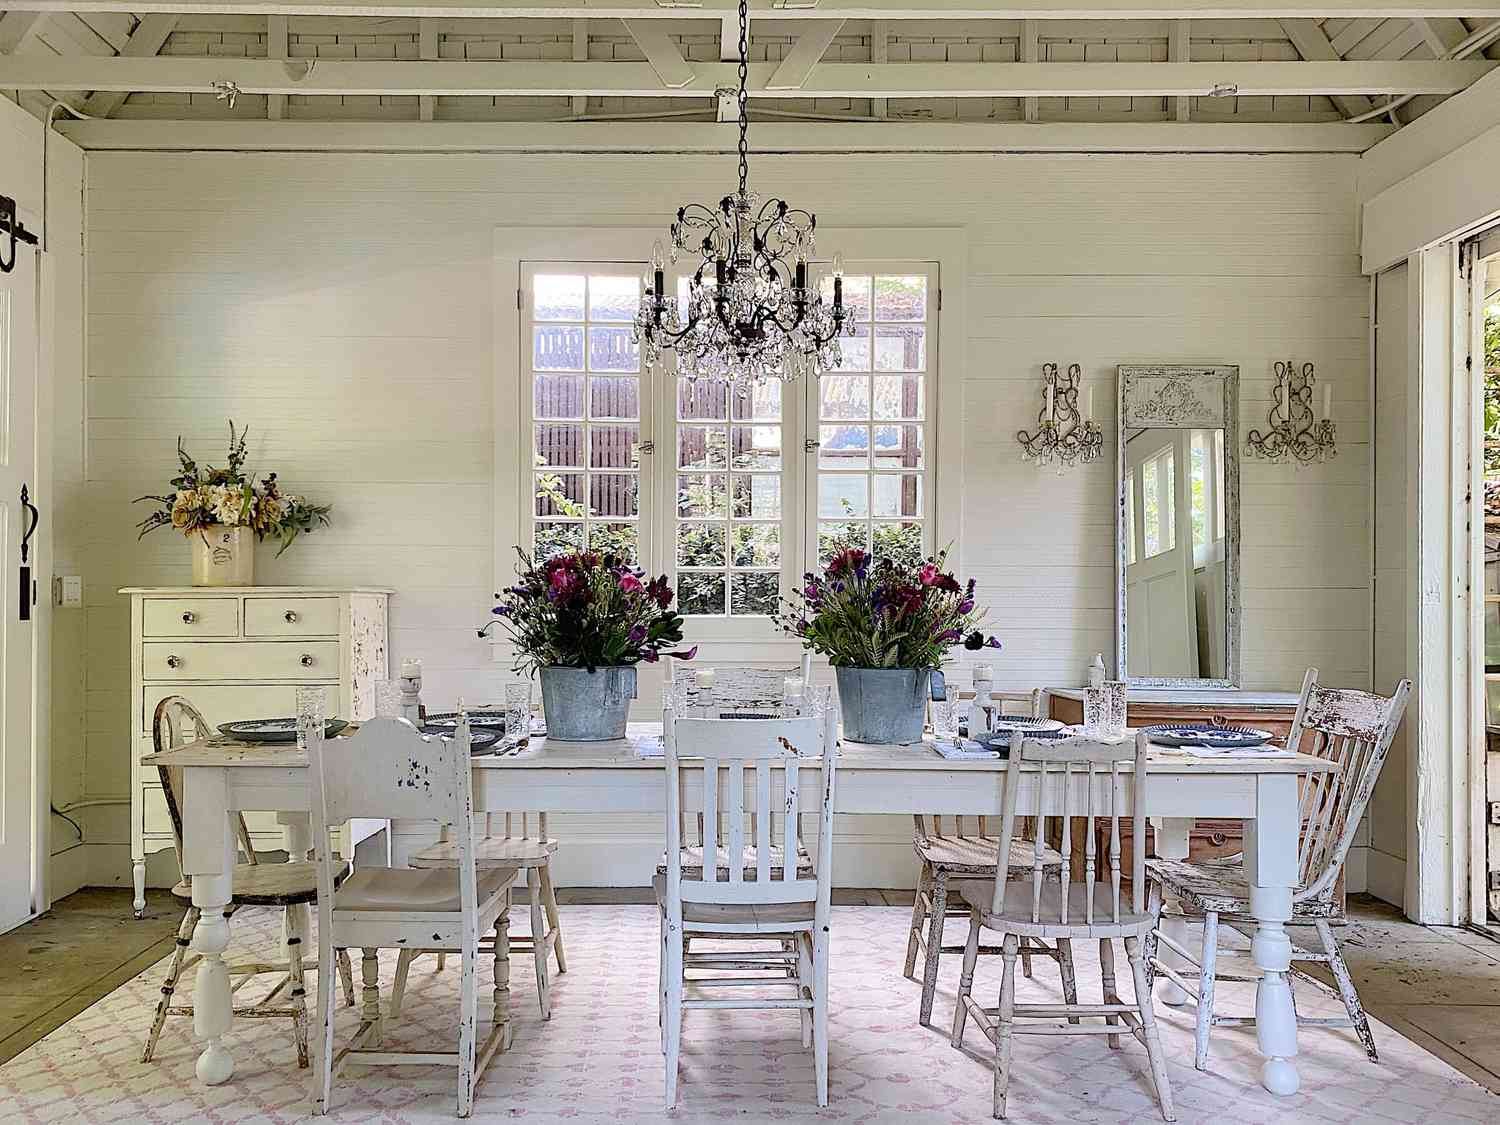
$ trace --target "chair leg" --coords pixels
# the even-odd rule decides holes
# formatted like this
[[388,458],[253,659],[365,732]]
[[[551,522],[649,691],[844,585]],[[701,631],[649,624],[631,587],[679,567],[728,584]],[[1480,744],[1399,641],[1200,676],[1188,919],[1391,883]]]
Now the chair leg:
[[299,1069],[305,1069],[310,1065],[308,1047],[308,1028],[303,961],[303,939],[308,930],[306,905],[294,905],[283,908],[284,937],[290,987],[289,1002],[293,1010],[292,1024]]
[[400,1017],[404,1002],[404,998],[411,964],[420,953],[416,950],[404,948],[399,951],[398,960],[388,1007],[388,1018],[393,1022]]
[[[1067,1004],[1078,1005],[1078,995],[1075,970],[1070,939],[1060,937],[1057,941],[1058,955],[1058,962],[1064,999]],[[1078,1016],[1068,1016],[1068,1023],[1076,1025],[1081,1022]],[[1021,948],[1025,949],[1024,939]]]
[[[1119,997],[1115,971],[1115,960],[1112,939],[1104,938],[1099,941],[1099,953],[1101,969],[1102,999],[1104,1004],[1117,1004],[1121,1002]],[[1119,1050],[1121,1043],[1120,1035],[1106,1035],[1107,1045],[1112,1049]],[[1105,1020],[1107,1025],[1118,1026],[1121,1022],[1119,1015],[1106,1015]]]
[[342,948],[335,951],[337,971],[341,980],[346,1006],[352,1007],[356,1004],[353,979],[352,967],[347,950]]
[[314,1115],[323,1115],[328,1112],[331,1096],[334,1050],[334,1020],[335,998],[333,979],[335,956],[326,935],[319,941],[319,968],[317,986],[318,1038],[314,1057],[318,1071],[314,1085]]
[[1137,1003],[1152,1073],[1164,1120],[1169,1122],[1176,1121],[1163,1048],[1154,1012],[1154,1003],[1146,976],[1140,938],[1132,936],[1123,939],[1133,975]]
[[919,937],[921,928],[926,920],[922,897],[926,891],[929,873],[927,865],[924,861],[919,866],[916,886],[903,975],[909,980],[915,980],[915,969],[919,948]]
[[934,879],[931,892],[931,913],[928,922],[927,946],[919,1007],[919,1023],[924,1026],[929,1025],[935,996],[946,915],[948,875],[947,870],[939,870],[934,873]]
[[446,952],[442,951],[436,952],[434,972],[439,973],[443,972],[446,965]]
[[669,924],[664,950],[663,970],[666,980],[665,1047],[665,1102],[668,1109],[676,1106],[678,1093],[678,1070],[680,1054],[683,1010],[683,956],[682,933]]
[[362,1023],[368,1024],[371,1029],[365,1041],[365,1046],[378,1046],[382,1039],[382,1019],[379,1002],[377,949],[365,946],[362,950],[361,976],[362,980]]
[[510,944],[509,931],[510,921],[508,904],[506,909],[502,910],[495,923],[493,962],[493,1026],[503,1027],[499,1050],[504,1051],[509,1049],[513,1043],[514,1029],[509,1010]]
[[465,1118],[471,1115],[474,1089],[477,1040],[477,949],[467,944],[461,952],[461,998],[458,1055],[458,1080],[457,1117]]
[[1356,1034],[1371,1061],[1378,1063],[1379,1059],[1371,1028],[1330,924],[1325,920],[1318,920],[1314,924],[1329,960],[1328,964]]
[[993,1090],[993,1117],[1001,1119],[1005,1118],[1011,1058],[1013,1013],[1015,993],[1015,972],[1019,940],[1014,934],[1006,934],[1002,952],[1004,964],[1000,995],[994,1059]]
[[1203,925],[1203,936],[1200,964],[1199,994],[1195,1038],[1195,1068],[1201,1071],[1206,1070],[1209,1054],[1209,1042],[1213,1020],[1213,1009],[1216,986],[1216,959],[1218,943],[1218,913],[1210,912],[1205,915]]
[[548,960],[550,955],[545,937],[547,932],[541,891],[540,868],[528,868],[526,872],[527,884],[530,895],[530,919],[534,967],[537,986],[539,1007],[544,1020],[550,1020],[551,1011],[548,976]]
[[[1019,948],[1023,976],[1027,979],[1032,979],[1033,975],[1032,966],[1032,949],[1031,938],[1022,938]],[[1070,958],[1068,968],[1063,977],[1065,993],[1072,975],[1071,962]],[[1062,962],[1059,958],[1059,966],[1062,967]],[[1077,1023],[1076,1019],[1070,1021]]]
[[543,865],[540,869],[540,875],[545,913],[550,930],[555,936],[552,942],[552,952],[556,959],[557,971],[560,975],[567,971],[560,920],[553,882],[550,873],[550,865]]
[[826,1107],[829,1102],[828,1044],[829,966],[830,941],[827,925],[816,928],[813,937],[813,1046],[818,1107]]
[[161,993],[142,1057],[142,1062],[150,1062],[167,1016],[167,1011],[178,983],[193,931],[200,914],[198,907],[190,906],[185,913],[177,934],[175,947],[167,976],[161,988]]
[[659,916],[659,926],[660,936],[658,954],[658,1019],[662,1051],[664,1055],[666,1051],[666,1021],[665,1016],[667,1001],[667,969],[666,964],[668,927],[666,917],[664,913]]
[[972,991],[973,978],[977,962],[981,928],[981,924],[978,912],[971,912],[970,927],[964,953],[952,1031],[950,1039],[951,1045],[956,1048],[961,1048],[967,1019],[967,1001]]
[[[797,961],[795,973],[798,984],[799,998],[805,992],[808,998],[812,998],[816,982],[814,963],[814,950],[810,938],[804,933],[793,937],[793,948]],[[813,1013],[806,1009],[799,1009],[802,1043],[803,1049],[812,1049],[814,1045]]]

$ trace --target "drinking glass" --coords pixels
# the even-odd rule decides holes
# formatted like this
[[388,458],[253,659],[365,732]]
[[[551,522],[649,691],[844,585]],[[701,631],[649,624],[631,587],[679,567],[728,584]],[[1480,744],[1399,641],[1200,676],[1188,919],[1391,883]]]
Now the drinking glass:
[[788,717],[797,717],[803,715],[807,709],[806,685],[802,679],[789,677],[783,681],[782,715]]
[[957,701],[949,698],[930,701],[934,739],[938,741],[956,741],[958,737],[958,723],[959,717]]
[[1105,729],[1110,735],[1118,737],[1125,735],[1127,728],[1127,683],[1123,681],[1106,681],[1102,688],[1105,693],[1106,707]]
[[1083,713],[1083,729],[1088,735],[1106,732],[1110,719],[1109,694],[1105,686],[1089,687],[1084,688]]
[[507,683],[504,688],[504,706],[505,736],[508,743],[529,738],[532,684],[529,680],[518,683]]
[[322,732],[326,713],[326,689],[320,686],[315,687],[299,687],[296,691],[296,701],[297,711],[296,720],[298,745],[306,750],[309,736],[314,732]]
[[821,718],[829,712],[833,705],[833,684],[807,684],[804,688],[803,703],[807,714]]
[[398,680],[380,680],[375,682],[375,703],[374,716],[378,718],[394,718],[402,716],[402,683]]

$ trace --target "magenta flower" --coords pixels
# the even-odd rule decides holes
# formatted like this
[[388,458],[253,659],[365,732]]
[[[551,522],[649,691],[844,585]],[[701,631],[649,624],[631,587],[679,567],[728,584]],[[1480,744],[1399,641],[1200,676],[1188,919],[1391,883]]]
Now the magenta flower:
[[939,575],[938,569],[936,565],[929,562],[922,566],[919,572],[919,580],[922,586],[930,586],[934,585]]
[[635,574],[627,571],[619,576],[619,588],[626,593],[637,593],[645,591],[645,586]]

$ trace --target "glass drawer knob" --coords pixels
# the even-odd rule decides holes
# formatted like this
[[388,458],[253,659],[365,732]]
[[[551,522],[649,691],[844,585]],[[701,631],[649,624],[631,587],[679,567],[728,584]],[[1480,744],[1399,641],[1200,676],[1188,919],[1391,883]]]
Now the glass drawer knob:
[[312,667],[315,662],[314,657],[310,654],[303,654],[300,659],[300,662],[303,667]]
[[196,619],[196,615],[191,611],[187,611],[182,614],[182,620],[184,624],[192,624]]
[[182,662],[181,658],[175,655],[169,655],[166,660],[167,665],[169,668],[176,669],[182,666]]
[[292,610],[287,610],[283,615],[285,623],[292,624],[298,620],[298,616],[296,612]]

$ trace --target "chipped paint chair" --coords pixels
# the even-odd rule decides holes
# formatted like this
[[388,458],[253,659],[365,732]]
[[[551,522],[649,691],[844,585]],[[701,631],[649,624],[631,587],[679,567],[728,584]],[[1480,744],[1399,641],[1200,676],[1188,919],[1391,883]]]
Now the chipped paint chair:
[[[1352,1027],[1371,1061],[1379,1061],[1373,1035],[1332,928],[1347,922],[1339,879],[1349,849],[1407,705],[1411,681],[1402,679],[1389,698],[1363,691],[1326,688],[1319,683],[1316,667],[1306,673],[1300,701],[1285,746],[1337,762],[1338,772],[1313,775],[1304,781],[1300,811],[1302,830],[1298,855],[1299,888],[1294,892],[1290,926],[1313,928],[1322,950],[1302,950],[1293,943],[1292,962],[1327,964],[1348,1016],[1296,1019],[1300,1026]],[[1241,860],[1198,863],[1154,858],[1147,863],[1148,877],[1162,887],[1175,913],[1203,924],[1202,946],[1196,957],[1173,937],[1159,930],[1154,941],[1200,970],[1194,982],[1166,957],[1154,956],[1151,967],[1197,1001],[1195,1067],[1206,1070],[1211,1027],[1255,1025],[1256,1017],[1217,1015],[1214,1010],[1216,980],[1251,981],[1259,978],[1217,970],[1220,923],[1249,936],[1254,929],[1247,875]]]

